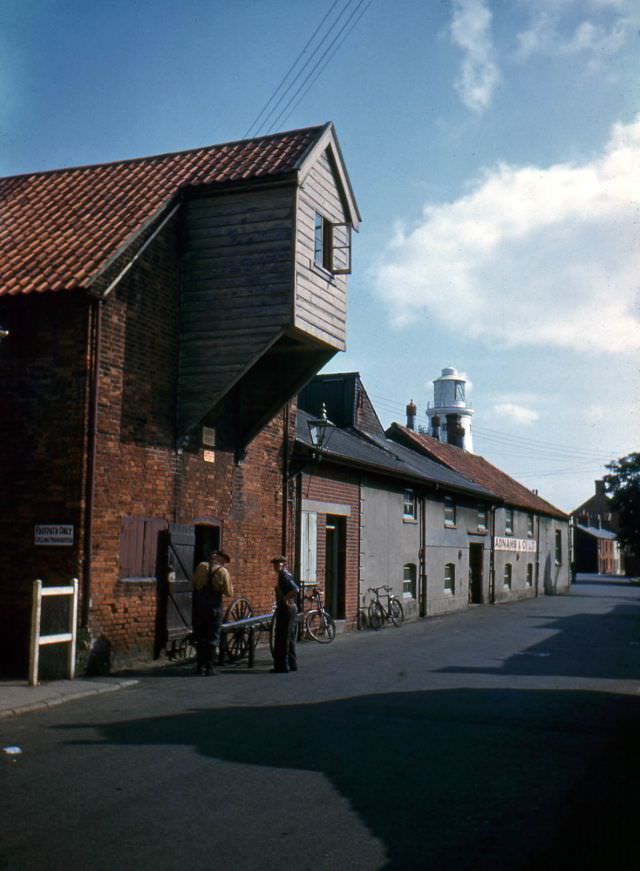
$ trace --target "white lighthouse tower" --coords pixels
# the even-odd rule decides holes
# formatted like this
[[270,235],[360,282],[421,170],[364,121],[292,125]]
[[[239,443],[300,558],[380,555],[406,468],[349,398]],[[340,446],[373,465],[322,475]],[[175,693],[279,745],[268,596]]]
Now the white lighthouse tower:
[[452,367],[442,369],[442,375],[434,380],[434,403],[428,405],[427,414],[429,421],[429,434],[440,441],[454,445],[472,453],[473,447],[471,429],[471,417],[474,410],[467,404],[466,393],[466,379]]

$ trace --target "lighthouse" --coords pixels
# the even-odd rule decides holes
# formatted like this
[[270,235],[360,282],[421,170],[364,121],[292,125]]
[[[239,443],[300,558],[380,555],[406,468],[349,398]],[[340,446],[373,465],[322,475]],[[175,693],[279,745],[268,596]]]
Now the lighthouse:
[[471,418],[473,414],[473,410],[467,402],[466,391],[467,383],[465,378],[452,367],[443,368],[440,376],[434,380],[434,402],[428,406],[427,413],[429,420],[429,434],[440,441],[459,447],[469,452],[473,452],[471,428]]

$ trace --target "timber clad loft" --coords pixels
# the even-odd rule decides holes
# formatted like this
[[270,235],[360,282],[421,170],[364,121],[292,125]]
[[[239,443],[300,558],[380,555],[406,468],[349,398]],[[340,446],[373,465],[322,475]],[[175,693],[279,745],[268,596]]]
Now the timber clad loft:
[[[23,667],[27,653],[31,584],[36,577],[51,585],[79,576],[85,646],[101,650],[99,668],[128,657],[156,652],[184,632],[190,621],[189,578],[193,562],[214,544],[230,551],[236,591],[250,596],[255,609],[270,609],[273,595],[268,557],[294,546],[287,460],[295,438],[295,393],[345,344],[347,275],[351,267],[350,239],[361,221],[332,124],[161,156],[0,179],[0,324],[9,331],[0,355],[3,389],[0,419],[3,507],[0,516],[1,558],[0,661]],[[62,531],[59,538],[41,535],[43,529]]]

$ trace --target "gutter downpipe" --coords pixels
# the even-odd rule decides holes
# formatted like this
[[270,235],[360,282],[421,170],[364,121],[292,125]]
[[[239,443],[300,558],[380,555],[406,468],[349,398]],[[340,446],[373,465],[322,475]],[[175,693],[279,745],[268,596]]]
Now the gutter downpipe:
[[536,536],[536,552],[535,575],[535,598],[539,597],[539,583],[540,561],[540,515],[537,513]]
[[84,529],[81,624],[82,628],[88,628],[90,608],[93,540],[93,523],[95,496],[98,409],[99,405],[99,384],[101,357],[101,343],[103,300],[99,298],[92,308],[89,357],[92,363],[88,429],[87,462]]
[[489,604],[495,604],[495,504],[491,504],[490,511],[491,521],[490,558],[489,585]]
[[[289,498],[289,465],[290,461],[289,442],[290,418],[290,404],[288,401],[284,409],[283,420],[283,456],[282,479],[283,502],[282,509],[282,553],[288,557],[287,544],[288,546],[288,520]],[[295,565],[295,553],[294,558],[290,565]]]
[[427,614],[427,585],[426,562],[426,520],[427,496],[423,491],[421,502],[422,511],[421,509],[420,550],[420,592],[419,613],[421,618],[426,618]]

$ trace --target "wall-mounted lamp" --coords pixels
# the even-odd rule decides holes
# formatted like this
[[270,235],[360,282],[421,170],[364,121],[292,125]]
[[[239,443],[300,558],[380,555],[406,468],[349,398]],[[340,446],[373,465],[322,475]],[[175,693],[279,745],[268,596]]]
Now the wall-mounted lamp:
[[8,337],[9,335],[9,330],[0,327],[0,341]]
[[308,424],[310,439],[314,449],[314,458],[318,463],[327,447],[332,434],[336,427],[327,417],[326,405],[323,403],[321,409],[320,418],[309,420]]

